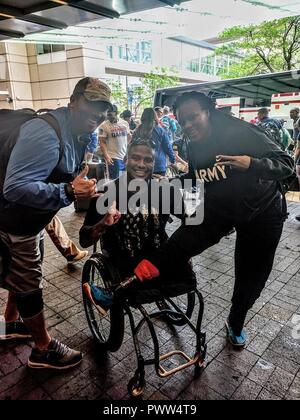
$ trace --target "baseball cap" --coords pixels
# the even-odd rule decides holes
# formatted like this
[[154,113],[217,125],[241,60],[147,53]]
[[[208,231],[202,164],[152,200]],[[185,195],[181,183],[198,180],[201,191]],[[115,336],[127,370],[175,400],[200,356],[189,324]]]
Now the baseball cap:
[[122,114],[122,118],[129,118],[133,116],[133,115],[131,111],[127,109],[128,110],[124,110]]
[[111,90],[107,84],[97,78],[87,77],[79,80],[74,89],[73,94],[82,94],[87,101],[94,102],[107,102],[109,106],[112,110],[112,105],[110,101]]
[[113,104],[111,107],[110,111],[113,112],[118,113],[118,107],[117,106]]

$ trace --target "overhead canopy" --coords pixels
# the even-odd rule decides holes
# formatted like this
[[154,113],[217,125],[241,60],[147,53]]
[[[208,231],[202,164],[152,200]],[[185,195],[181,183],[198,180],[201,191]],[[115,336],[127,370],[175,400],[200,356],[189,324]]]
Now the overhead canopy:
[[280,93],[297,92],[300,88],[300,70],[297,71],[268,74],[256,76],[212,82],[183,86],[175,88],[161,89],[157,91],[155,102],[156,105],[161,105],[173,103],[176,97],[187,91],[195,91],[202,92],[215,99],[219,98],[234,97],[238,97],[264,100],[269,100],[273,94]]
[[167,5],[171,5],[179,4],[187,0],[91,0],[87,1],[77,0],[4,0],[0,2],[0,40],[7,40],[13,38],[21,38],[25,35],[40,32],[46,31],[50,29],[61,29],[78,24],[103,18],[117,18],[121,15]]

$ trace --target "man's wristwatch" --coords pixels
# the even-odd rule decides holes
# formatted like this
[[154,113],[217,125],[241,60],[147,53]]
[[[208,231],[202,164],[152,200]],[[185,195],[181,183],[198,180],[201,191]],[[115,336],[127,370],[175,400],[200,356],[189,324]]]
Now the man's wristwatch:
[[75,201],[76,199],[75,189],[72,183],[67,183],[64,188],[65,190],[66,195],[69,201]]

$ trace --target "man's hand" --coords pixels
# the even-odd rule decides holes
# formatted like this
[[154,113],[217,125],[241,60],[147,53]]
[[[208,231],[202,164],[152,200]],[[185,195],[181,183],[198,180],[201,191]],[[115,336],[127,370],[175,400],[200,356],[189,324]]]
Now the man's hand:
[[112,166],[113,164],[114,166],[114,162],[112,158],[108,155],[107,156],[106,154],[105,159],[108,165]]
[[250,157],[246,155],[242,156],[233,156],[219,155],[217,156],[216,157],[216,162],[214,166],[228,166],[228,167],[242,171],[246,171],[249,169],[251,162],[251,157]]
[[187,173],[189,172],[189,164],[187,163],[185,163],[183,167],[183,171]]
[[116,209],[116,201],[114,201],[112,205],[109,209],[105,216],[101,219],[101,224],[105,226],[111,226],[115,224],[119,221],[121,217],[121,213]]
[[78,198],[89,198],[93,197],[96,193],[96,188],[97,180],[95,179],[85,179],[88,173],[89,169],[88,165],[86,165],[80,174],[74,179],[72,183],[75,191],[75,196]]

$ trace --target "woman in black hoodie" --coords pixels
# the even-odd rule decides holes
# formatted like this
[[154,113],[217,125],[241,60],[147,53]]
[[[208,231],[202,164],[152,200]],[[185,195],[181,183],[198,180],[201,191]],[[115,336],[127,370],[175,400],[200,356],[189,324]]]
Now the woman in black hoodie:
[[271,272],[275,254],[282,232],[284,222],[287,216],[286,205],[281,186],[284,180],[293,173],[293,159],[270,140],[260,128],[218,111],[211,99],[201,93],[190,92],[178,97],[176,104],[176,114],[179,123],[189,140],[189,172],[183,178],[203,180],[205,186],[204,203],[204,221],[197,225],[182,225],[160,249],[156,254],[140,263],[134,271],[136,280],[144,281],[155,277],[172,261],[174,265],[179,261],[187,260],[219,242],[233,227],[236,231],[235,266],[235,283],[230,313],[226,323],[229,339],[235,347],[244,347],[246,340],[246,334],[243,328],[247,313],[260,295]]

